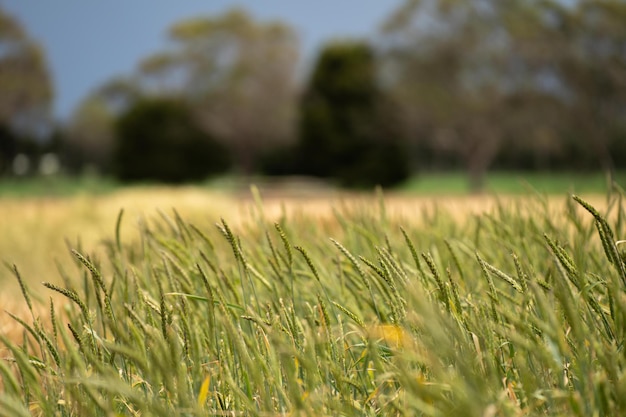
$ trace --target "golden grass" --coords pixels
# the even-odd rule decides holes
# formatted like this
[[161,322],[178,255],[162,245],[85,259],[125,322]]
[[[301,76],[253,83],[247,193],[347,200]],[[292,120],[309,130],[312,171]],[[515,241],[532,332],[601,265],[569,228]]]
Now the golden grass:
[[[0,260],[10,264],[16,264],[26,282],[55,281],[58,275],[54,260],[65,262],[70,258],[66,240],[74,248],[80,242],[85,251],[98,253],[103,238],[113,238],[116,218],[121,208],[125,211],[122,229],[122,239],[130,239],[137,230],[138,220],[143,217],[149,219],[159,217],[159,211],[171,214],[174,207],[184,218],[202,226],[210,226],[224,217],[231,225],[250,220],[250,212],[255,210],[255,202],[250,198],[235,197],[192,187],[149,187],[125,189],[109,195],[101,196],[82,195],[70,198],[40,198],[0,199]],[[467,216],[491,210],[497,201],[493,196],[418,197],[402,195],[390,195],[385,198],[386,212],[391,216],[399,216],[410,223],[423,221],[422,213],[425,208],[431,212],[438,210],[446,211],[459,220]],[[376,205],[376,198],[372,195],[338,193],[303,198],[291,197],[264,199],[262,211],[269,218],[278,218],[286,211],[290,217],[324,220],[332,219],[333,207],[344,207],[351,209]],[[3,267],[0,271],[0,283],[6,284],[5,291],[19,289],[9,270]],[[602,207],[604,200],[602,196],[586,196],[594,205]],[[550,197],[550,204],[560,207],[564,197]],[[508,197],[499,201],[515,201],[524,197]]]
[[[114,234],[115,222],[121,208],[125,211],[122,235],[124,239],[128,239],[136,228],[138,218],[142,216],[150,217],[158,215],[157,210],[170,211],[174,207],[185,217],[213,219],[221,213],[230,211],[233,203],[225,196],[189,188],[145,188],[124,190],[107,196],[95,196],[83,195],[72,198],[53,198],[7,199],[0,200],[0,218],[4,219],[0,224],[0,256],[2,260],[11,264],[16,263],[25,281],[56,281],[57,272],[55,265],[56,258],[64,263],[70,259],[66,240],[75,248],[79,241],[87,252],[98,252],[103,238],[111,238]],[[0,282],[6,282],[11,273],[4,267],[0,273]],[[9,287],[17,288],[12,278]]]

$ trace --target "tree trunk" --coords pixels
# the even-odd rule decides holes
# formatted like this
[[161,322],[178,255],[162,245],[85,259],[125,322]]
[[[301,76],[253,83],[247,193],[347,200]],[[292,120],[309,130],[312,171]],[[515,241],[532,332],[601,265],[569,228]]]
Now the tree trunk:
[[478,161],[469,161],[467,172],[468,179],[469,183],[470,192],[473,194],[479,194],[483,192],[485,188],[485,179],[487,171],[487,167],[483,164],[473,163]]
[[471,192],[477,194],[484,191],[485,183],[485,179],[488,169],[496,155],[501,144],[501,137],[488,123],[483,123],[479,121],[475,121],[470,132],[468,134],[468,145],[465,152],[466,158],[467,173]]

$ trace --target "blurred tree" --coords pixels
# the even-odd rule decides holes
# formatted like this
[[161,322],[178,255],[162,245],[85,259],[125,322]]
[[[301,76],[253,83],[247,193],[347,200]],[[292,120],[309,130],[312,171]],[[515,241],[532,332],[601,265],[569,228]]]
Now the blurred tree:
[[300,141],[299,145],[300,165],[305,174],[323,177],[332,177],[349,186],[393,185],[405,179],[409,175],[406,154],[387,128],[380,107],[383,97],[378,85],[376,59],[370,46],[359,42],[332,43],[321,51],[301,103],[301,118],[299,126]]
[[[528,89],[509,94],[505,103],[506,115],[497,123],[501,123],[507,137],[507,146],[502,147],[494,162],[494,168],[501,170],[540,170],[545,171],[565,168],[562,162],[568,152],[563,136],[566,126],[564,103],[556,97],[541,92]],[[581,166],[570,168],[575,170]]]
[[64,157],[67,167],[76,172],[80,173],[85,170],[103,173],[107,171],[113,147],[114,136],[113,125],[115,119],[103,100],[96,95],[90,95],[79,104],[65,130],[63,138],[65,147]]
[[114,128],[115,120],[119,117],[135,102],[140,98],[140,91],[131,79],[117,78],[106,83],[90,94],[78,105],[61,135],[61,139],[63,146],[63,157],[65,165],[73,171],[79,173],[85,170],[95,170],[101,173],[106,173],[110,170],[112,154],[114,145]]
[[[415,142],[427,140],[435,152],[454,153],[465,164],[473,190],[482,189],[484,175],[500,149],[505,136],[501,125],[493,122],[504,117],[507,63],[502,54],[508,53],[506,33],[502,25],[502,4],[496,1],[408,0],[386,23],[380,44],[388,60],[383,74],[400,111],[400,122],[404,124],[408,140]],[[512,8],[515,1],[505,2]]]
[[257,23],[243,11],[234,10],[214,18],[194,18],[180,22],[171,27],[169,34],[172,45],[171,49],[144,59],[140,69],[140,82],[145,92],[168,96],[183,97],[190,102],[197,118],[204,129],[231,149],[237,168],[245,174],[253,173],[258,156],[268,148],[293,140],[296,104],[295,69],[297,63],[298,45],[297,37],[291,28],[279,22]]
[[[382,74],[398,108],[396,118],[403,129],[404,135],[418,150],[430,149],[430,154],[453,153],[466,165],[473,187],[480,188],[484,174],[497,158],[506,155],[499,163],[517,164],[535,167],[549,167],[551,162],[571,159],[570,167],[587,166],[589,155],[595,155],[596,165],[610,171],[614,164],[610,149],[621,149],[615,142],[624,129],[626,82],[626,24],[626,3],[622,0],[581,0],[570,2],[554,0],[407,0],[386,22],[379,45],[387,58]],[[532,155],[533,162],[522,162],[522,155]],[[582,152],[583,160],[577,160],[581,149],[588,149]]]
[[[579,0],[573,9],[560,8],[558,17],[561,24],[562,33],[567,41],[567,48],[562,48],[557,56],[562,78],[571,97],[572,107],[572,122],[597,158],[602,169],[612,173],[615,164],[610,152],[613,132],[623,130],[625,126],[626,112],[626,2],[622,0]],[[624,139],[618,136],[618,140]]]
[[223,172],[229,167],[230,160],[228,152],[224,147],[203,132],[194,121],[187,104],[179,100],[165,99],[146,99],[135,102],[116,122],[116,145],[114,153],[114,174],[123,181],[158,181],[176,183],[203,179],[211,175]]
[[53,90],[47,67],[43,50],[34,40],[29,37],[18,21],[17,21],[0,9],[0,123],[23,134],[32,135],[40,135],[45,134],[51,123],[51,106],[53,95]]

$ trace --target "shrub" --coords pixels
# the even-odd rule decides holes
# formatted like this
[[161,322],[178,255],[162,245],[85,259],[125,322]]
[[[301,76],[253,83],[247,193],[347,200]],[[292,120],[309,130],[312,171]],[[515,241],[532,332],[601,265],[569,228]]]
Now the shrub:
[[230,165],[230,158],[225,148],[202,131],[195,123],[187,106],[181,102],[169,99],[145,99],[138,102],[119,118],[116,124],[116,148],[114,153],[115,175],[123,181],[133,181],[144,180],[177,183],[187,181],[200,180],[212,175],[224,172]]

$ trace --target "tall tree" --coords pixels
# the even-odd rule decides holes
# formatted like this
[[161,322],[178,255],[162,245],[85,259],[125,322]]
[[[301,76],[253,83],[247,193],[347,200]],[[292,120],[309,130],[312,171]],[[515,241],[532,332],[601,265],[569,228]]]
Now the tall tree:
[[4,124],[17,131],[31,135],[40,133],[51,125],[51,107],[53,96],[53,89],[43,50],[39,44],[29,36],[18,21],[0,9],[0,124]]
[[502,11],[498,1],[466,1],[409,0],[387,21],[381,45],[386,50],[389,63],[386,74],[400,108],[404,110],[403,122],[408,125],[406,131],[419,132],[421,137],[412,137],[413,141],[424,140],[424,131],[432,147],[436,150],[455,154],[465,164],[473,189],[482,189],[484,174],[499,150],[504,136],[500,126],[492,121],[502,117],[506,80],[504,75],[508,70],[506,60],[502,56],[507,47],[506,35],[500,20]]
[[169,30],[170,48],[143,61],[140,70],[140,82],[146,91],[157,94],[183,97],[191,102],[200,123],[214,137],[218,138],[231,149],[238,168],[246,174],[253,172],[257,155],[268,147],[292,140],[295,117],[295,72],[298,56],[298,38],[291,28],[279,22],[257,22],[241,10],[233,10],[221,16],[192,18],[173,25]]

